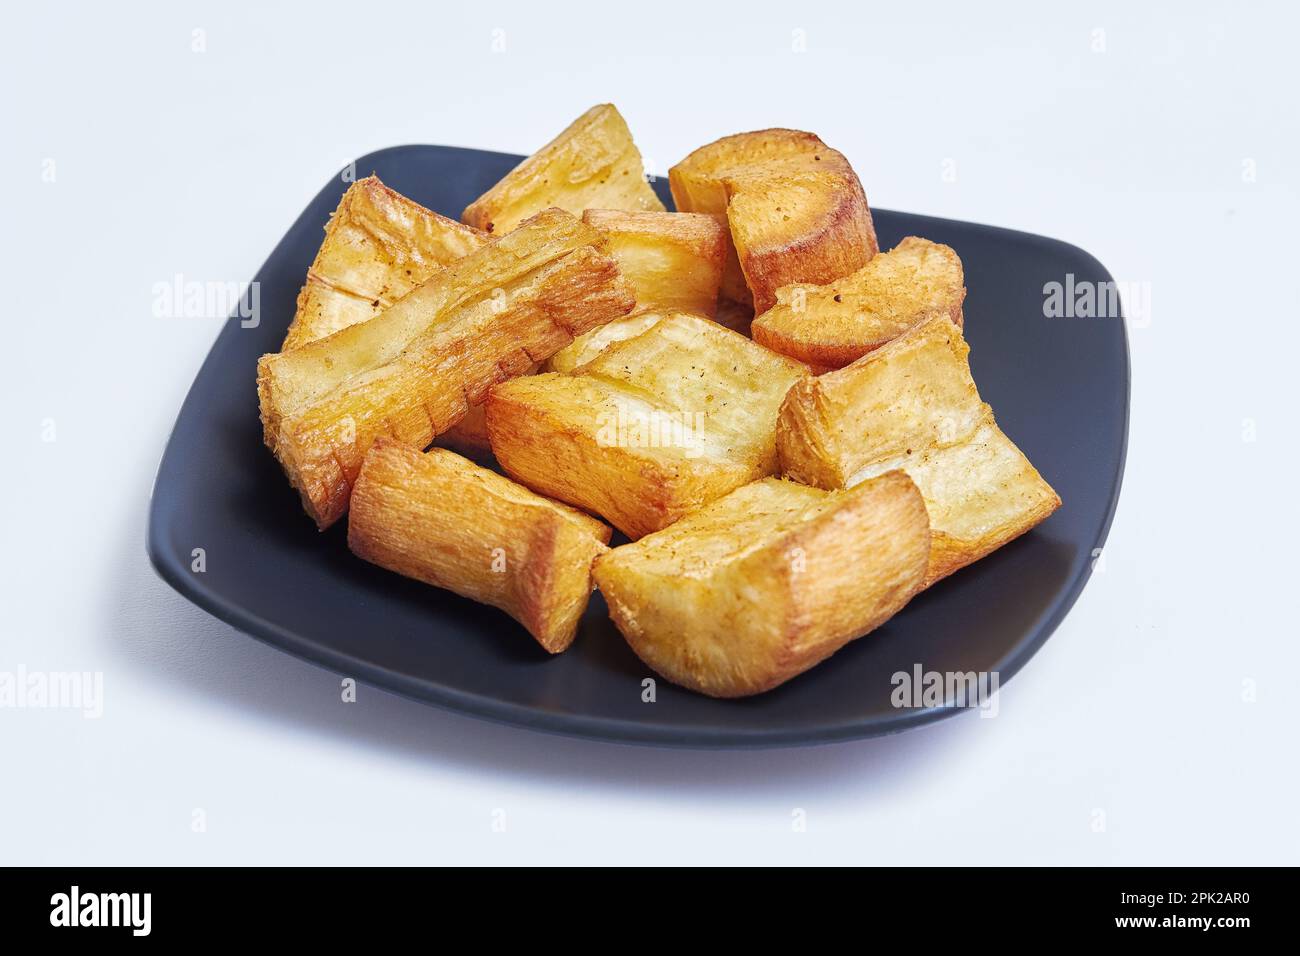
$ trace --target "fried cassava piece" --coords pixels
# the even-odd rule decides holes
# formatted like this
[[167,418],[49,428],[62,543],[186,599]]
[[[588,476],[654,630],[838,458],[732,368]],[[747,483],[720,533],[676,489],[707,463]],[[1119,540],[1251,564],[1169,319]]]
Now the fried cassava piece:
[[[325,238],[299,295],[297,310],[281,349],[288,351],[375,316],[430,277],[438,269],[485,245],[489,239],[486,234],[434,213],[382,184],[376,176],[370,176],[351,185],[325,227]],[[481,412],[454,426],[442,438],[447,444],[481,455],[488,451]]]
[[487,424],[492,450],[506,472],[534,490],[599,514],[633,539],[655,531],[744,484],[776,472],[775,419],[786,390],[806,375],[806,368],[706,319],[681,314],[664,318],[639,335],[612,345],[568,375],[553,373],[511,380],[492,389],[487,404]]
[[323,530],[343,515],[362,458],[377,437],[388,436],[421,449],[464,417],[469,408],[482,402],[489,386],[545,360],[578,336],[633,309],[633,293],[605,252],[605,237],[562,210],[549,210],[443,269],[378,316],[290,352],[264,356],[259,362],[258,385],[266,443],[276,454],[310,515]]
[[872,258],[879,248],[862,184],[844,156],[810,133],[784,129],[771,129],[725,137],[697,150],[669,170],[670,187],[678,211],[726,215],[736,257],[723,277],[722,294],[753,306],[760,315],[775,304],[777,288],[795,283],[825,284],[856,271]]
[[1040,523],[1060,505],[1060,498],[1007,436],[998,429],[991,408],[981,400],[969,370],[967,345],[960,330],[945,316],[936,316],[846,367],[796,384],[785,399],[776,428],[782,470],[790,478],[825,489],[848,488],[891,470],[904,470],[919,487],[928,508],[933,539],[927,585],[982,557]]
[[950,247],[909,236],[889,252],[877,254],[861,269],[825,286],[791,285],[777,290],[775,305],[752,322],[752,338],[769,348],[819,367],[840,368],[885,344],[927,318],[942,314],[960,327],[963,323],[964,278],[960,259]]
[[719,284],[729,242],[725,228],[716,217],[691,214],[666,213],[628,213],[604,210],[587,210],[582,220],[608,234],[611,252],[625,278],[633,285],[638,304],[633,314],[589,332],[549,359],[544,370],[567,372],[597,356],[606,346],[644,332],[667,314],[689,314],[712,318],[716,310]]
[[904,606],[925,580],[930,529],[921,495],[907,475],[893,471],[845,491],[827,492],[772,477],[744,486],[662,530],[597,558],[594,574],[616,625],[641,660],[667,679],[712,697],[738,697],[767,691],[824,660],[848,642],[876,628]]
[[726,228],[718,217],[687,213],[650,212],[638,213],[593,209],[583,212],[583,222],[607,232],[610,242],[610,252],[635,290],[638,310],[680,311],[712,318],[716,310],[719,287],[729,245]]
[[325,227],[325,237],[298,297],[297,309],[281,350],[287,351],[379,314],[426,279],[440,266],[446,265],[483,246],[489,238],[483,233],[437,214],[388,188],[374,175],[351,184]]
[[536,495],[525,488],[450,451],[436,447],[425,454],[394,440],[379,438],[367,453],[354,486],[348,522],[348,543],[354,554],[382,567],[503,610],[522,624],[549,653],[560,653],[570,645],[593,588],[591,570],[593,559],[606,552],[612,529],[586,514]]
[[498,236],[515,228],[523,220],[550,206],[578,214],[589,208],[635,211],[664,211],[664,206],[646,181],[642,159],[624,119],[614,106],[606,104],[591,108],[545,146],[519,164],[498,183],[463,210],[462,222]]
[[570,345],[556,353],[545,363],[544,371],[567,373],[593,359],[611,345],[638,336],[652,327],[665,317],[685,313],[666,313],[655,311],[637,311],[625,317],[614,320],[579,337]]

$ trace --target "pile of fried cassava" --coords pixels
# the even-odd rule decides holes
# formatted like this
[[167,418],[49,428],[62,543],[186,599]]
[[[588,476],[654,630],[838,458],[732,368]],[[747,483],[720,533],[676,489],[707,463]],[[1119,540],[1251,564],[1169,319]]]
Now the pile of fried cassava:
[[[810,133],[777,128],[725,137],[690,154],[668,173],[677,212],[667,212],[648,183],[640,154],[619,111],[607,104],[590,110],[465,209],[459,223],[424,208],[371,177],[352,184],[329,221],[280,353],[261,358],[257,378],[265,440],[321,530],[347,516],[349,547],[362,559],[508,612],[551,654],[570,647],[594,587],[600,588],[617,629],[649,667],[673,682],[719,698],[759,694],[803,672],[896,614],[915,594],[1037,525],[1059,507],[1060,498],[998,426],[971,378],[963,332],[964,270],[954,249],[914,236],[881,253],[862,185],[844,156]],[[612,525],[630,541],[611,549]]]

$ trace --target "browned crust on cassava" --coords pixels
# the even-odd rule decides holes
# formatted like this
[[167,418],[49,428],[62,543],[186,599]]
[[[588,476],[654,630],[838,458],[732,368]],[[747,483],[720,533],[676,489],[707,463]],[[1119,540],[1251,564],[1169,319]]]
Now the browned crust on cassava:
[[493,388],[486,405],[486,420],[492,451],[507,474],[542,494],[600,515],[633,540],[667,525],[750,479],[753,469],[744,463],[726,463],[697,468],[680,461],[657,460],[631,449],[600,445],[593,428],[582,427],[570,414],[547,407],[529,397],[530,392],[551,382],[542,375],[511,388]]
[[612,259],[600,253],[601,235],[562,211],[552,209],[441,271],[387,312],[290,353],[264,356],[259,363],[259,393],[268,441],[303,500],[305,509],[323,530],[343,515],[361,460],[375,439],[385,435],[421,449],[462,419],[470,407],[482,403],[491,384],[524,373],[584,332],[631,310],[635,300]]
[[784,475],[827,489],[849,487],[887,470],[902,469],[913,479],[924,497],[931,517],[932,551],[926,586],[987,555],[1037,525],[1061,505],[1059,496],[997,425],[991,409],[981,401],[969,370],[967,343],[947,316],[935,316],[844,368],[799,383],[786,395],[777,424],[777,447]]
[[767,310],[775,301],[776,289],[797,282],[824,284],[855,271],[877,254],[878,246],[865,194],[855,174],[848,170],[841,189],[832,192],[833,202],[816,229],[788,242],[777,241],[751,245],[739,259],[754,300],[756,314]]
[[508,474],[534,490],[601,515],[633,539],[658,529],[746,482],[774,473],[776,466],[774,430],[777,411],[788,387],[807,373],[804,367],[704,318],[678,314],[666,317],[641,334],[613,344],[568,375],[548,374],[510,381],[492,389],[487,404],[487,426],[493,452]]
[[726,137],[697,150],[669,171],[670,185],[678,210],[727,215],[735,258],[749,295],[737,290],[734,268],[723,276],[723,295],[752,302],[757,313],[765,312],[775,301],[776,288],[796,282],[827,283],[860,268],[879,250],[868,204],[859,179],[844,156],[810,133],[784,129],[770,129]]
[[616,625],[636,654],[660,676],[713,697],[740,697],[768,691],[821,662],[850,641],[873,630],[902,608],[923,583],[929,551],[929,527],[925,505],[911,480],[896,471],[846,491],[825,492],[777,479],[767,479],[742,487],[671,526],[598,558],[593,572]]
[[481,231],[439,215],[386,186],[373,174],[350,185],[326,224],[324,238],[297,299],[296,311],[281,349],[287,351],[377,315],[426,279],[437,269],[481,247],[489,238]]
[[598,555],[605,553],[612,529],[595,519],[544,498],[443,448],[422,453],[407,445],[382,437],[369,450],[356,480],[348,524],[348,546],[358,557],[401,574],[501,609],[519,621],[550,654],[562,652],[571,644],[592,590],[591,564]]
[[464,210],[461,221],[496,236],[514,229],[519,222],[543,209],[557,207],[576,215],[589,208],[622,209],[632,211],[664,211],[664,206],[646,180],[642,159],[622,115],[610,104],[599,104],[585,112],[550,142],[516,166],[506,176]]
[[584,222],[607,233],[610,240],[610,253],[636,292],[638,311],[686,312],[712,319],[716,311],[719,287],[730,243],[725,224],[716,216],[675,212],[635,212],[589,209],[582,216]]
[[907,237],[891,251],[877,255],[857,271],[825,285],[799,283],[779,288],[775,305],[754,320],[751,332],[755,340],[770,348],[820,368],[841,368],[934,316],[942,314],[960,328],[963,324],[964,279],[960,259],[950,247],[916,237]]
[[1000,527],[975,539],[964,539],[941,532],[932,532],[930,560],[924,587],[928,587],[957,571],[981,559],[1028,532],[1052,515],[1063,503],[1054,489],[1049,495],[1043,495],[1022,513],[1019,523]]

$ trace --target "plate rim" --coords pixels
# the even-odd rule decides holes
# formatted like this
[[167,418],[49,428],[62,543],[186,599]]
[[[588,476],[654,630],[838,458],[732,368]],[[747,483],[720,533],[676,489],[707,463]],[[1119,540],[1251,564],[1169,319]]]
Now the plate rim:
[[[233,314],[222,323],[182,402],[169,433],[150,489],[145,547],[154,570],[177,593],[216,618],[270,646],[344,676],[358,678],[408,699],[495,723],[574,738],[671,748],[698,749],[755,749],[819,745],[894,734],[961,714],[966,709],[942,706],[902,709],[895,715],[865,723],[858,720],[809,729],[691,727],[546,711],[410,676],[356,656],[332,650],[244,608],[201,582],[165,544],[164,520],[157,490],[175,446],[176,436],[196,396],[196,387],[213,359],[218,341],[239,317]],[[996,665],[1000,688],[1006,685],[1040,649],[1073,607],[1093,574],[1090,561],[1024,631],[1031,636],[1012,647]],[[1106,510],[1095,547],[1104,549],[1118,505],[1127,461],[1130,428],[1132,367],[1127,321],[1122,312],[1118,317],[1124,367],[1121,438],[1117,468],[1111,480]],[[1074,256],[1090,260],[1105,281],[1115,282],[1109,270],[1087,250],[1057,238],[1002,227],[882,208],[874,211],[911,215],[1059,246]],[[354,161],[358,168],[382,156],[430,148],[517,158],[515,154],[436,144],[403,144],[369,152]],[[286,230],[254,274],[258,282],[302,218],[333,184],[327,182]]]

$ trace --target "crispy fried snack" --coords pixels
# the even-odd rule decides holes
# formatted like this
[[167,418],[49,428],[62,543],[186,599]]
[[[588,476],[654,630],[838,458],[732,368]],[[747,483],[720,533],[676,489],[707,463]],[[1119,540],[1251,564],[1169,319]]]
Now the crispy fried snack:
[[823,488],[846,488],[891,470],[904,470],[920,489],[929,511],[933,540],[926,586],[982,557],[1040,523],[1060,505],[1060,498],[996,424],[991,409],[980,399],[968,365],[969,348],[960,331],[946,316],[935,316],[847,367],[798,383],[785,398],[777,425],[777,441],[783,473],[801,482]]
[[607,104],[592,107],[549,143],[519,164],[491,189],[465,209],[461,220],[469,225],[497,235],[513,230],[521,221],[544,209],[558,207],[576,215],[589,208],[637,211],[664,211],[664,207],[647,182],[641,156],[624,120],[615,107]]
[[611,253],[636,292],[637,308],[631,315],[589,332],[546,362],[545,371],[568,372],[596,356],[609,345],[641,334],[667,314],[691,314],[712,318],[717,306],[718,285],[729,242],[725,228],[718,217],[675,213],[632,213],[604,210],[586,210],[582,220],[609,235]]
[[718,217],[687,213],[649,212],[629,212],[589,209],[582,214],[583,222],[606,232],[610,238],[610,253],[636,291],[638,311],[680,311],[712,318],[716,310],[719,285],[730,242],[725,226]]
[[865,194],[857,177],[845,157],[812,134],[780,128],[729,136],[699,149],[669,170],[670,187],[678,211],[726,215],[736,256],[723,276],[722,295],[753,306],[758,315],[776,303],[776,289],[794,283],[826,284],[860,269],[877,252],[878,246]]
[[683,313],[666,313],[655,311],[637,311],[621,319],[616,319],[577,338],[572,344],[557,352],[544,364],[543,371],[567,373],[593,359],[611,345],[637,336],[651,328],[668,314],[674,315]]
[[774,424],[785,391],[807,373],[804,367],[708,320],[692,316],[678,315],[663,319],[642,334],[613,345],[567,375],[553,373],[508,381],[492,389],[487,402],[487,425],[493,451],[506,472],[534,490],[600,514],[633,539],[655,531],[744,484],[776,472]]
[[925,579],[930,529],[925,507],[913,482],[899,471],[879,476],[848,491],[826,492],[773,477],[743,486],[664,530],[607,553],[596,560],[595,576],[616,625],[641,659],[665,678],[712,697],[738,697],[767,691],[820,662],[852,640],[878,627],[906,604]]
[[[325,227],[326,236],[299,295],[297,310],[281,349],[288,351],[380,314],[438,270],[490,241],[485,233],[439,215],[388,188],[373,175],[351,185]],[[444,437],[447,444],[481,455],[489,451],[481,411],[449,429]]]
[[424,454],[399,442],[380,437],[367,453],[355,484],[348,524],[348,545],[357,556],[395,572],[499,608],[520,622],[549,653],[560,653],[571,644],[593,588],[590,566],[597,556],[606,552],[612,529],[591,517],[542,497],[447,450],[435,448]]
[[489,238],[481,232],[441,216],[386,187],[377,177],[371,176],[351,184],[325,227],[325,237],[298,298],[297,310],[281,350],[287,351],[379,314],[441,267],[481,247]]
[[776,291],[777,304],[754,320],[751,334],[756,341],[774,350],[817,366],[840,368],[885,344],[932,315],[945,315],[959,327],[963,324],[962,304],[965,292],[961,261],[951,247],[908,236],[894,250],[874,256],[863,268],[826,286],[789,285]]
[[463,418],[471,406],[482,403],[490,385],[526,370],[591,329],[632,310],[634,295],[605,251],[605,237],[562,210],[549,210],[442,270],[379,316],[287,353],[263,356],[259,364],[258,387],[266,441],[301,494],[305,509],[323,530],[343,515],[364,454],[381,434],[421,449]]

